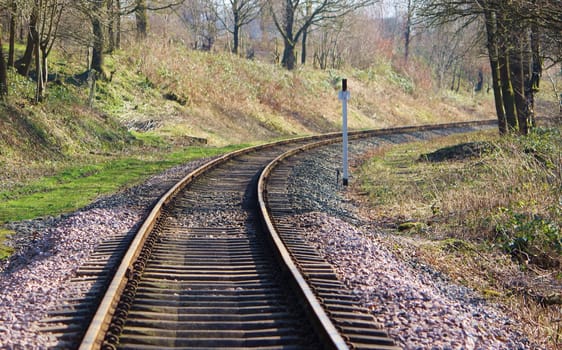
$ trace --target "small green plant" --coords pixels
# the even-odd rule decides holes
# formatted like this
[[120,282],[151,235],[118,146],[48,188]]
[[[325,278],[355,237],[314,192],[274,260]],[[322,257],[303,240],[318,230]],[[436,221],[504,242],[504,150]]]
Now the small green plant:
[[46,98],[49,103],[58,104],[64,104],[77,103],[79,100],[76,95],[69,88],[64,85],[53,85],[48,88]]
[[561,228],[559,224],[548,218],[536,215],[519,212],[509,208],[500,207],[494,217],[496,221],[495,231],[504,250],[521,262],[530,262],[545,265],[555,264],[555,261],[562,256],[562,239]]
[[3,260],[9,257],[13,252],[13,247],[9,246],[4,243],[10,235],[14,233],[15,232],[2,228],[0,228],[0,260]]
[[331,69],[329,69],[328,72],[328,80],[331,86],[335,89],[337,89],[341,87],[341,84],[342,78],[339,72],[335,70]]
[[388,76],[389,80],[400,87],[405,93],[412,94],[414,91],[414,84],[412,80],[402,75],[401,75],[393,70],[390,70]]
[[9,68],[8,71],[9,96],[16,96],[20,98],[24,98],[30,100],[32,100],[35,94],[35,83],[29,78],[18,74],[15,68]]

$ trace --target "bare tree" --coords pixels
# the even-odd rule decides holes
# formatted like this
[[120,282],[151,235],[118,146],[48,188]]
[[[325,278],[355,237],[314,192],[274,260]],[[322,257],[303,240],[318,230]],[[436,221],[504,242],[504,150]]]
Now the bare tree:
[[325,22],[342,17],[360,8],[373,4],[377,0],[309,0],[305,1],[295,0],[289,0],[277,1],[269,0],[269,6],[276,26],[284,41],[284,49],[282,57],[282,65],[290,70],[294,69],[296,61],[295,50],[297,44],[302,35],[313,26]]
[[491,69],[496,110],[500,133],[515,132],[527,134],[534,123],[534,94],[538,91],[542,70],[543,55],[541,45],[546,32],[559,32],[562,27],[562,9],[558,1],[550,0],[522,1],[494,0],[459,1],[443,0],[425,0],[420,12],[431,24],[440,25],[457,21],[465,23],[481,20],[485,29],[486,46]]
[[[478,52],[479,40],[481,40],[481,32],[477,26],[473,24],[467,26],[457,23],[448,23],[436,28],[419,28],[425,32],[424,38],[420,38],[420,46],[425,47],[425,52],[420,52],[428,60],[438,79],[438,88],[443,88],[446,77],[453,76],[452,90],[456,89],[454,85],[455,79],[459,77],[460,72],[467,69],[463,64],[464,59],[468,57],[478,57]],[[457,86],[460,82],[460,77],[457,82]]]
[[134,0],[132,4],[125,6],[121,6],[122,12],[125,15],[129,14],[134,13],[135,17],[137,34],[137,39],[142,40],[146,38],[148,31],[148,11],[158,11],[166,9],[172,9],[178,6],[183,4],[186,0],[179,0],[157,1],[148,3],[146,0]]
[[119,49],[121,45],[121,0],[109,0],[107,1],[108,25],[108,46],[107,48],[108,52],[112,52],[116,49]]
[[[62,11],[65,6],[65,0],[35,0],[26,2],[20,1],[10,0],[9,5],[11,12],[12,20],[10,20],[10,36],[9,65],[13,62],[19,73],[25,76],[29,75],[33,59],[35,57],[36,94],[35,98],[37,102],[42,101],[48,76],[48,71],[47,58],[57,37],[57,32],[61,17]],[[20,8],[25,9],[28,16],[28,29],[26,49],[22,58],[15,62],[13,55],[15,36],[15,22],[13,19]]]
[[217,18],[228,32],[232,35],[233,39],[232,44],[232,52],[238,55],[240,43],[240,36],[242,28],[258,18],[263,5],[263,0],[216,0],[214,6],[215,11]]
[[182,6],[178,12],[179,17],[184,24],[193,35],[192,49],[199,50],[210,51],[214,44],[218,34],[217,24],[219,21],[212,3],[208,0],[194,0],[189,2],[189,4]]
[[332,25],[324,26],[317,31],[318,40],[314,53],[314,64],[321,69],[338,68],[339,64],[342,60],[341,53],[338,46],[342,33],[344,29],[344,25],[342,21],[334,21]]
[[37,78],[36,101],[38,102],[42,100],[46,88],[46,84],[48,80],[48,68],[47,59],[58,36],[58,30],[63,9],[67,5],[65,0],[36,0],[39,22],[40,22],[36,44],[36,74]]
[[137,34],[137,40],[141,40],[145,39],[147,35],[148,25],[147,3],[146,0],[135,0],[134,14],[135,14]]

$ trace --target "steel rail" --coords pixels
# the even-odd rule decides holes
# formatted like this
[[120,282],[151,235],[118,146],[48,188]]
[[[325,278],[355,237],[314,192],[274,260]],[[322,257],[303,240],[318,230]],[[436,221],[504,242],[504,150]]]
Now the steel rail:
[[[278,145],[283,145],[297,142],[316,141],[327,143],[337,142],[341,137],[341,133],[330,133],[326,134],[292,139],[250,147],[229,153],[209,162],[187,175],[160,198],[138,231],[128,251],[122,260],[105,294],[100,303],[79,347],[82,350],[97,349],[101,347],[104,335],[108,329],[110,321],[121,293],[130,275],[133,271],[133,265],[140,254],[145,241],[166,208],[177,194],[197,177],[221,164],[238,156]],[[481,126],[495,123],[495,121],[479,121],[475,122],[468,122],[448,124],[402,127],[398,128],[357,131],[350,133],[350,138],[355,138],[411,132],[457,127]],[[334,335],[333,343],[336,348],[341,348],[341,339]],[[327,334],[334,334],[329,324]],[[316,310],[319,306],[311,304],[310,309]],[[288,266],[287,270],[295,269]]]
[[228,153],[205,164],[187,175],[163,195],[154,206],[150,213],[146,218],[132,242],[129,249],[123,258],[109,285],[81,342],[79,348],[81,350],[91,350],[101,348],[103,338],[109,327],[110,322],[121,294],[133,270],[132,267],[139,256],[146,240],[166,207],[171,202],[175,195],[188,185],[199,176],[221,164],[238,156],[278,145],[283,145],[299,141],[302,141],[337,137],[336,133],[304,137],[280,141],[246,148]]
[[[314,291],[315,287],[311,288],[309,281],[314,285],[314,277],[308,276],[306,262],[297,266],[293,261],[298,261],[298,252],[292,252],[291,247],[295,247],[294,241],[298,239],[281,235],[276,225],[268,199],[269,181],[275,171],[281,164],[290,163],[290,158],[298,154],[317,148],[337,142],[342,138],[338,137],[333,139],[326,139],[301,146],[290,150],[278,156],[263,170],[258,181],[258,196],[259,208],[263,223],[270,235],[270,239],[274,245],[285,247],[280,250],[281,258],[286,261],[286,266],[290,267],[289,273],[293,275],[293,280],[297,281],[297,288],[301,297],[309,299],[308,306],[315,309],[310,313],[317,316],[314,325],[318,332],[336,348],[346,348],[350,345],[355,346],[351,338],[357,338],[356,334],[346,335],[345,326],[333,324],[331,317],[327,315],[326,308],[330,309],[331,307],[320,302],[318,298],[323,301],[323,297]],[[455,128],[479,127],[493,125],[493,120],[483,122],[471,122],[419,127],[408,127],[380,130],[370,130],[351,133],[349,138],[353,139],[425,131],[431,131]],[[368,340],[373,342],[365,347],[376,349],[398,349],[384,333],[380,332]],[[333,275],[332,268],[322,270],[324,275]],[[306,254],[306,259],[310,259],[310,253]],[[345,334],[345,341],[343,339],[340,332]],[[284,237],[289,239],[289,243],[284,241]],[[274,195],[276,204],[279,199]],[[365,329],[365,334],[372,331]],[[280,189],[276,188],[276,196]],[[318,274],[318,269],[312,268]],[[302,249],[298,245],[297,250]]]

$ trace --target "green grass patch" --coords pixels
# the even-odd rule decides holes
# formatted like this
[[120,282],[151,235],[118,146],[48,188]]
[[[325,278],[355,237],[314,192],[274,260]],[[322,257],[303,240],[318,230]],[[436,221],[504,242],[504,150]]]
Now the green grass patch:
[[136,139],[142,141],[143,144],[149,146],[162,147],[167,145],[167,141],[162,137],[163,136],[153,132],[143,132],[131,131],[131,133],[135,138]]
[[3,242],[5,242],[10,235],[14,232],[6,229],[0,228],[0,260],[3,260],[10,256],[13,252],[13,248],[4,244]]
[[138,183],[150,176],[173,166],[204,157],[210,157],[237,149],[243,146],[239,145],[219,148],[201,147],[190,147],[184,150],[163,155],[159,154],[160,158],[153,156],[143,158],[135,157],[116,159],[89,165],[71,166],[53,176],[47,177],[9,191],[0,191],[0,223],[29,219],[33,218],[70,212],[86,205],[102,195],[106,195]]

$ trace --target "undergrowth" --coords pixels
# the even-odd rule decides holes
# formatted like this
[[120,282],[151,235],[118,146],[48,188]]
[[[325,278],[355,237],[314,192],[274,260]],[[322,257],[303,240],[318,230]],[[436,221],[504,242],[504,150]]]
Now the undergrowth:
[[[497,137],[497,131],[449,137],[428,142],[382,147],[374,151],[358,170],[358,199],[369,203],[369,217],[396,233],[408,242],[417,237],[417,255],[447,273],[453,280],[479,290],[486,297],[501,300],[512,307],[515,314],[523,319],[529,333],[549,348],[561,346],[562,334],[560,325],[562,294],[559,289],[562,284],[562,174],[561,159],[562,141],[559,128],[539,128],[527,137]],[[527,327],[538,323],[540,327]]]

